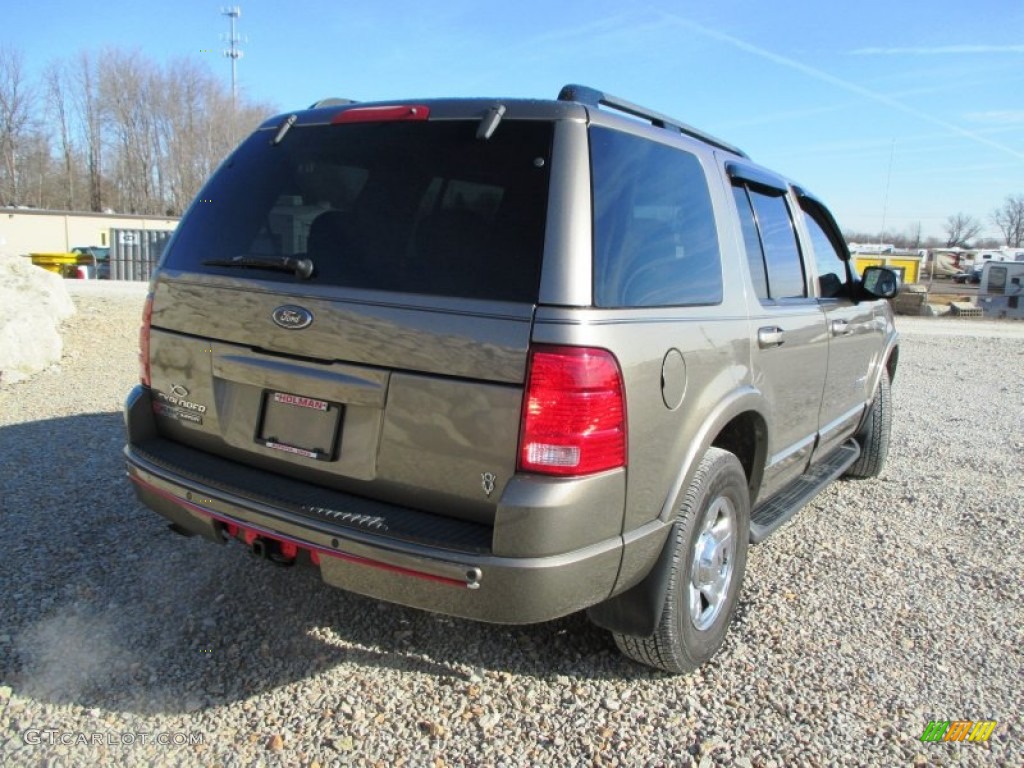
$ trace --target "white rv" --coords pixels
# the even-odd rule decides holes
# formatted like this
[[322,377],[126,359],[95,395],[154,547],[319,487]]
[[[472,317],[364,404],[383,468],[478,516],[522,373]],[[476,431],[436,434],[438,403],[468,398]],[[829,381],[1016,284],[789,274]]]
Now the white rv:
[[1024,258],[1018,261],[986,261],[982,270],[978,296],[978,304],[986,317],[1001,318],[1006,317],[1024,319]]
[[975,265],[982,265],[990,261],[995,262],[1013,262],[1017,261],[1024,262],[1024,249],[1017,249],[1004,247],[998,249],[979,251],[975,256]]

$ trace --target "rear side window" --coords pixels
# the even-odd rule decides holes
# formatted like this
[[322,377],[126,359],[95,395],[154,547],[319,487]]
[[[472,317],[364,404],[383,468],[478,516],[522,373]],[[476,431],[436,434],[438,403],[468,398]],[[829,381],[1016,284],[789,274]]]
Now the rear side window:
[[[759,185],[737,185],[734,192],[743,228],[748,261],[750,265],[754,284],[760,298],[781,299],[806,297],[807,293],[802,259],[786,197],[782,191],[764,188]],[[755,224],[758,238],[755,243],[751,229],[750,220]],[[766,277],[767,283],[765,297],[765,286],[762,275]]]
[[476,121],[392,122],[294,127],[277,146],[270,143],[275,131],[259,131],[247,140],[211,179],[181,224],[163,265],[167,268],[289,282],[302,280],[288,271],[245,270],[203,263],[240,256],[309,258],[316,269],[308,282],[376,290],[535,303],[537,299],[547,204],[552,126],[550,122],[504,120],[489,140],[476,139]]
[[594,296],[597,307],[638,307],[715,304],[722,301],[722,269],[717,231],[705,174],[697,158],[688,152],[601,127],[590,129],[594,223]]

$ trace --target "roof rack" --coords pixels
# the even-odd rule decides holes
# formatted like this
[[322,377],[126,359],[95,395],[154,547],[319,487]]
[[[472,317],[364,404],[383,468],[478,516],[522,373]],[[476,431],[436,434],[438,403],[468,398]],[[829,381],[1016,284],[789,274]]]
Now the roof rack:
[[702,141],[713,146],[729,151],[743,157],[749,157],[746,153],[736,147],[713,136],[667,116],[590,87],[570,83],[562,88],[558,96],[558,101],[572,101],[597,108],[603,105],[638,118],[650,121],[654,126],[679,132]]

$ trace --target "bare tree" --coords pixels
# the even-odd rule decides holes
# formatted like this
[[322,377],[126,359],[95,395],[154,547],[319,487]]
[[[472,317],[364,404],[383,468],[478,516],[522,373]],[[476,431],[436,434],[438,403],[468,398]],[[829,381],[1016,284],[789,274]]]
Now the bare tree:
[[137,52],[109,50],[104,52],[99,64],[99,89],[114,148],[114,180],[119,198],[118,209],[133,213],[154,213],[155,170],[152,142],[152,122],[151,101],[153,94],[153,66]]
[[163,85],[158,96],[160,118],[157,125],[164,161],[168,174],[165,202],[169,211],[180,213],[189,203],[208,174],[204,146],[212,131],[209,122],[208,92],[216,86],[208,70],[187,59],[181,59],[170,64],[163,78]]
[[74,104],[82,136],[82,144],[84,149],[89,198],[89,208],[93,211],[101,211],[104,207],[103,180],[103,128],[97,79],[97,66],[92,55],[84,51],[78,55],[76,62],[76,88]]
[[992,214],[992,220],[1000,229],[1004,235],[1005,243],[1008,247],[1016,248],[1024,245],[1024,195],[1009,195],[1001,208],[995,210]]
[[47,98],[47,107],[54,121],[60,145],[64,183],[63,207],[67,210],[75,210],[74,150],[72,142],[67,87],[66,65],[60,60],[49,63],[43,75]]
[[55,159],[50,137],[45,130],[34,128],[25,132],[20,142],[19,159],[19,200],[24,204],[39,208],[55,208],[60,206],[64,195],[64,185],[59,163]]
[[944,230],[946,234],[946,247],[967,247],[969,241],[977,236],[983,230],[980,222],[972,216],[965,214],[961,212],[948,217],[944,226]]
[[235,104],[228,89],[205,64],[184,58],[162,66],[134,51],[111,48],[96,53],[82,52],[70,60],[54,60],[40,73],[39,92],[45,95],[45,104],[36,104],[36,93],[30,90],[19,52],[0,47],[0,204],[14,202],[54,208],[103,210],[110,206],[124,212],[170,215],[181,215],[212,172],[239,141],[276,109],[240,100]]
[[21,143],[30,124],[33,94],[25,78],[22,54],[16,50],[0,45],[0,203],[10,203],[19,202],[20,186],[18,167],[19,156],[23,149]]
[[274,109],[266,106],[232,102],[230,91],[207,68],[187,59],[180,59],[170,63],[163,72],[154,109],[162,159],[161,166],[165,175],[167,193],[165,199],[168,213],[180,214],[226,155]]
[[922,226],[919,221],[914,224],[908,226],[907,233],[905,240],[905,246],[911,250],[917,250],[921,248],[922,236]]

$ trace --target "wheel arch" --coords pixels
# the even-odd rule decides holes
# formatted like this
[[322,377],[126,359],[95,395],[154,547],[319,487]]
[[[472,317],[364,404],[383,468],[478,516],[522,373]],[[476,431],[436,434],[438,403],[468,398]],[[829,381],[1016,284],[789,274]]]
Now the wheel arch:
[[890,383],[894,380],[899,359],[899,339],[898,335],[894,334],[888,340],[884,351],[877,359],[877,361],[870,372],[871,378],[870,397],[868,403],[873,399],[877,390],[883,369],[889,374]]
[[887,372],[890,384],[894,381],[899,360],[900,347],[899,346],[899,335],[894,333],[889,339],[885,350],[870,371],[870,396],[867,401],[857,428],[858,432],[862,428],[870,412],[870,406],[877,394],[881,379],[883,370]]
[[681,492],[692,480],[701,458],[709,447],[720,447],[737,455],[747,474],[752,504],[762,478],[767,455],[769,425],[762,393],[752,386],[744,386],[734,391],[720,401],[710,414],[686,450],[679,471],[664,500],[658,519],[667,523],[672,519],[676,500]]
[[898,364],[900,351],[898,342],[894,341],[886,357],[885,366],[889,374],[890,382],[894,381]]
[[675,482],[670,488],[664,505],[655,523],[662,522],[665,537],[657,556],[642,568],[623,568],[612,597],[588,610],[590,621],[615,633],[636,636],[648,636],[660,622],[672,568],[672,538],[669,534],[678,498],[692,481],[707,448],[717,447],[735,454],[746,474],[751,508],[762,479],[767,455],[768,421],[764,414],[762,394],[755,388],[747,386],[737,390],[718,404],[690,444]]
[[710,445],[733,453],[740,462],[747,476],[749,497],[752,506],[755,501],[762,482],[767,456],[768,435],[766,419],[756,410],[747,410],[735,416],[720,429]]

